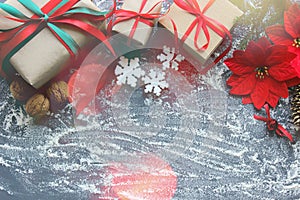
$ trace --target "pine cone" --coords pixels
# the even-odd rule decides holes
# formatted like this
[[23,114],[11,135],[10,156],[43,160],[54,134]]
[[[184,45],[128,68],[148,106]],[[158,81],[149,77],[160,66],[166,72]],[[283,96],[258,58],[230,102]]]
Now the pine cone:
[[49,110],[50,106],[50,103],[48,99],[44,95],[40,94],[37,94],[33,96],[26,102],[25,109],[27,113],[28,114],[33,117],[41,117],[45,115]]
[[300,126],[300,85],[299,85],[295,87],[294,92],[293,98],[291,102],[291,106],[293,122],[295,125]]
[[36,90],[31,86],[23,80],[18,78],[11,82],[10,87],[10,91],[13,97],[17,100],[23,102],[27,101],[35,92],[36,94]]
[[47,90],[47,95],[50,101],[51,112],[52,111],[54,112],[65,107],[68,101],[68,85],[66,82],[62,81],[58,81],[51,84],[49,88]]

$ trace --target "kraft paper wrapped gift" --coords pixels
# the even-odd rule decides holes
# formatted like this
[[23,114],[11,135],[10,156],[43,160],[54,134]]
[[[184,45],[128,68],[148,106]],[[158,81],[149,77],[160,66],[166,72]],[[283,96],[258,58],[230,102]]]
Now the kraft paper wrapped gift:
[[[152,27],[140,21],[139,20],[137,27],[133,36],[133,39],[140,45],[145,45],[147,42],[149,38],[152,31]],[[134,25],[135,21],[135,19],[128,19],[130,20],[123,21],[113,26],[112,30],[122,34],[128,37],[130,34],[131,30]],[[160,13],[161,7],[161,0],[147,0],[147,1],[144,8],[143,8],[141,13],[146,13],[154,6],[156,7],[149,13],[153,14],[156,13]],[[125,0],[123,5],[121,9],[124,10],[128,10],[136,12],[139,12],[143,0]]]
[[[45,28],[40,32],[14,55],[11,57],[10,62],[15,69],[23,78],[26,81],[35,88],[39,88],[42,86],[58,74],[68,63],[71,56],[67,50],[48,28]],[[82,47],[90,41],[92,37],[82,31],[65,25],[57,25],[63,30],[69,34],[80,47]],[[5,3],[13,6],[28,16],[32,16],[33,14],[16,0],[7,0]],[[19,23],[1,17],[0,29],[4,29],[13,28],[19,25]],[[72,7],[86,7],[98,11],[100,10],[89,0],[82,0]],[[41,8],[49,1],[47,0],[33,0],[33,2]],[[6,12],[0,10],[0,16],[9,16]]]
[[[208,9],[204,14],[204,15],[209,17],[217,21],[225,26],[229,31],[232,27],[237,17],[242,16],[243,12],[230,2],[227,0],[215,0],[214,2]],[[161,18],[158,22],[174,34],[174,28],[171,22],[170,17],[176,25],[179,38],[182,38],[185,33],[195,19],[195,15],[189,13],[182,9],[174,3],[170,6],[170,10],[166,16]],[[196,28],[193,29],[191,33],[188,37],[184,42],[183,47],[193,56],[202,63],[204,63],[209,59],[211,55],[215,50],[222,42],[223,38],[216,33],[208,27],[208,29],[210,36],[210,41],[207,49],[200,51],[195,47],[194,43],[194,39],[196,32]],[[198,39],[197,43],[200,48],[207,42],[203,30],[201,30]],[[202,11],[205,6],[206,6],[209,0],[197,0],[197,1]]]

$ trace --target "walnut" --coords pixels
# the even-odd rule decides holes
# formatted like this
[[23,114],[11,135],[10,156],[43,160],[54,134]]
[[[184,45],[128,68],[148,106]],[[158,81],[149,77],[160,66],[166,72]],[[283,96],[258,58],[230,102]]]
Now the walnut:
[[46,93],[47,93],[48,98],[50,99],[50,103],[51,111],[55,112],[56,111],[65,107],[68,101],[68,85],[66,82],[62,81],[58,81],[51,84]]
[[19,101],[24,102],[30,98],[35,92],[36,94],[36,90],[31,86],[23,80],[18,78],[18,79],[15,80],[11,82],[10,87],[10,91],[12,95],[15,99]]
[[39,94],[37,94],[33,96],[26,102],[25,109],[27,113],[28,114],[33,117],[39,117],[43,116],[49,111],[50,105],[49,99],[44,96],[45,95]]

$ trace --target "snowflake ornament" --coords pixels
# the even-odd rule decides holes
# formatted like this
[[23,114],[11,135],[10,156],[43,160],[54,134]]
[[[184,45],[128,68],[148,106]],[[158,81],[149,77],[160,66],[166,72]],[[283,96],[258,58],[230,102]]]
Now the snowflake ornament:
[[141,80],[145,85],[144,93],[152,93],[157,96],[161,95],[162,90],[168,88],[169,86],[168,82],[165,80],[166,76],[166,70],[169,69],[175,70],[179,70],[179,63],[186,59],[181,55],[176,53],[175,48],[171,48],[166,46],[164,46],[161,54],[156,57],[162,62],[162,66],[157,66],[154,68],[150,68],[150,71],[145,65],[147,73],[142,68],[141,62],[140,64],[139,58],[129,59],[121,56],[117,66],[116,65],[115,74],[117,77],[117,85],[124,85],[126,84],[132,87],[136,87],[139,80]]
[[185,59],[185,57],[179,54],[175,56],[175,48],[170,48],[166,46],[163,46],[163,53],[157,56],[157,59],[161,61],[163,65],[163,70],[165,70],[171,67],[173,69],[177,71],[178,69],[179,63]]
[[168,88],[169,86],[169,84],[165,81],[165,77],[166,75],[164,71],[151,69],[149,74],[141,78],[145,85],[145,93],[148,93],[153,92],[156,96],[160,96],[162,90]]
[[145,71],[141,69],[139,61],[139,58],[135,58],[130,60],[122,56],[119,61],[117,66],[115,70],[115,74],[117,77],[117,83],[118,85],[127,84],[131,86],[132,87],[136,87],[138,79],[145,75]]

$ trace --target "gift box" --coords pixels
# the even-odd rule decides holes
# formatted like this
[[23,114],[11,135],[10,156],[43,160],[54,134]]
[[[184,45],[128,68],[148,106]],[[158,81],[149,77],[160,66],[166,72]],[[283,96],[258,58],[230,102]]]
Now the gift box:
[[[70,63],[71,57],[70,53],[62,43],[47,26],[45,27],[11,57],[9,61],[13,67],[23,78],[27,82],[35,88],[39,88],[42,86],[54,77],[64,68]],[[93,38],[83,31],[75,27],[61,23],[60,25],[55,25],[70,35],[74,41],[78,44],[79,48],[84,46]],[[8,0],[4,3],[14,7],[29,17],[35,15],[18,1],[14,0]],[[0,29],[4,29],[15,28],[22,23],[1,17]],[[91,9],[95,11],[100,11],[90,0],[81,0],[71,8],[77,8],[82,7]],[[47,0],[32,0],[36,5],[42,8],[50,1]],[[9,14],[1,10],[0,11],[0,16],[9,16]],[[98,23],[96,28],[100,30],[100,26]],[[14,41],[14,38],[10,39]]]
[[[160,25],[161,24],[174,34],[176,33],[173,26],[172,21],[176,25],[178,37],[181,39],[186,38],[183,42],[183,47],[197,59],[202,63],[205,63],[211,55],[220,44],[224,38],[223,39],[223,35],[226,36],[227,31],[232,28],[237,17],[241,16],[243,12],[230,2],[227,0],[191,0],[177,1],[186,3],[189,10],[182,9],[182,7],[177,5],[175,0],[174,2],[170,7],[170,9],[166,16],[163,16],[159,21]],[[199,32],[197,34],[197,27],[200,26],[202,27],[198,30]],[[204,31],[206,27],[208,31],[206,35]],[[207,44],[208,44],[206,48],[202,48]],[[228,29],[225,32],[224,28]],[[196,7],[199,5],[199,8]]]
[[[129,0],[125,0],[123,6],[122,4],[121,10],[116,11],[116,21],[120,20],[120,22],[114,24],[112,30],[122,34],[132,39],[139,45],[145,45],[149,38],[152,31],[152,25],[155,19],[159,17],[161,8],[161,0],[134,0],[136,1]],[[133,32],[132,38],[130,37]],[[137,16],[140,14],[141,17]],[[134,26],[137,22],[136,27]],[[134,29],[134,31],[131,30]]]

